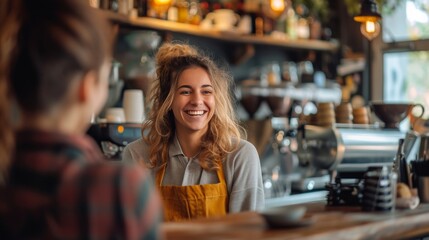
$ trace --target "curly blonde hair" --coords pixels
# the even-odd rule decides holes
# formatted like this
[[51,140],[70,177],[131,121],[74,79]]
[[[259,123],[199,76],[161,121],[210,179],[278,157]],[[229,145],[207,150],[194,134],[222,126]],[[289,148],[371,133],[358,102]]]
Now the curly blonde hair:
[[[165,164],[169,156],[169,152],[168,148],[173,140],[176,128],[173,114],[171,108],[180,74],[185,70],[192,67],[200,67],[206,71],[214,88],[215,108],[214,115],[209,123],[208,130],[204,137],[199,156],[200,165],[207,170],[214,170],[220,168],[221,161],[224,159],[226,154],[232,151],[238,146],[240,138],[244,137],[244,132],[238,123],[232,104],[232,97],[230,93],[230,86],[232,82],[232,77],[225,71],[217,66],[212,60],[201,53],[195,48],[187,44],[175,43],[165,43],[160,48],[156,56],[157,70],[156,68],[157,77],[151,92],[150,100],[153,105],[147,120],[143,125],[142,133],[146,142],[150,147],[149,160],[149,168],[153,168],[160,165]],[[147,135],[143,134],[147,131]]]

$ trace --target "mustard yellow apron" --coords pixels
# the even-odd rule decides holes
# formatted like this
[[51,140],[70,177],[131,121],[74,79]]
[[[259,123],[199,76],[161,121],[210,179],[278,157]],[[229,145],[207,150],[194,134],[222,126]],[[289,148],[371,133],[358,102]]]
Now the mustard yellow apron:
[[213,184],[196,185],[186,186],[161,186],[165,172],[166,166],[166,163],[156,174],[155,180],[156,184],[159,188],[163,200],[164,208],[164,221],[181,221],[201,217],[221,216],[227,214],[228,210],[228,199],[227,188],[223,171],[221,167],[217,172],[219,183]]

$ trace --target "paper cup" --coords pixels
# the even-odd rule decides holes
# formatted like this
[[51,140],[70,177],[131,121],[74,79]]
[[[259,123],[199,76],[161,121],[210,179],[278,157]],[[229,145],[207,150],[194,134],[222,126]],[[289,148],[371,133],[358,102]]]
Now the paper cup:
[[121,123],[125,122],[125,118],[124,109],[122,108],[108,108],[106,111],[106,119],[108,123]]
[[143,91],[138,89],[132,89],[124,91],[123,104],[126,122],[131,123],[141,123],[144,119],[144,104]]

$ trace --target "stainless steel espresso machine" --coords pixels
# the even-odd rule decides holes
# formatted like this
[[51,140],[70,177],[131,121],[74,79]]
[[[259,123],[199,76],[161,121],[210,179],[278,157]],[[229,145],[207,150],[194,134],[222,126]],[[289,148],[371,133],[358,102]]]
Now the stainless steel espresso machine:
[[365,172],[369,167],[392,166],[398,147],[399,139],[404,138],[406,134],[397,129],[386,129],[371,125],[346,127],[337,126],[332,128],[328,128],[310,125],[303,125],[298,131],[297,139],[298,143],[298,149],[297,153],[301,165],[307,167],[310,173],[317,170],[324,169],[331,171],[336,171],[342,178],[355,177]]
[[361,205],[364,197],[364,184],[368,171],[378,171],[378,169],[392,169],[398,152],[398,145],[405,138],[405,133],[395,128],[381,128],[376,125],[358,125],[342,126],[338,124],[334,127],[329,128],[310,125],[304,125],[300,127],[297,137],[298,145],[297,155],[301,166],[306,167],[307,171],[307,175],[304,179],[311,179],[313,174],[322,171],[328,172],[329,178],[323,182],[319,182],[327,192],[326,198],[328,206],[355,205]]
[[[270,174],[276,179],[282,179],[288,190],[279,193],[306,192],[325,189],[327,183],[335,181],[335,178],[341,178],[343,182],[354,182],[358,179],[361,179],[368,168],[386,166],[392,168],[398,148],[399,139],[404,138],[406,134],[396,129],[386,129],[371,125],[357,125],[343,126],[337,124],[333,127],[323,127],[311,125],[302,125],[297,129],[273,127],[274,134],[268,150],[261,159],[263,171],[266,170],[265,175]],[[270,197],[279,197],[278,193],[273,195]]]

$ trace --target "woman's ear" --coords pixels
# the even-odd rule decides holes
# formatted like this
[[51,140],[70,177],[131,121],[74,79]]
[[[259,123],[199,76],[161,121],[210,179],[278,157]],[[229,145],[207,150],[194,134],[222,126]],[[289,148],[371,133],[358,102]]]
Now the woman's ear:
[[95,89],[97,85],[97,77],[95,71],[90,71],[85,74],[84,75],[81,80],[78,89],[78,101],[80,102],[84,102],[88,101],[94,93]]

